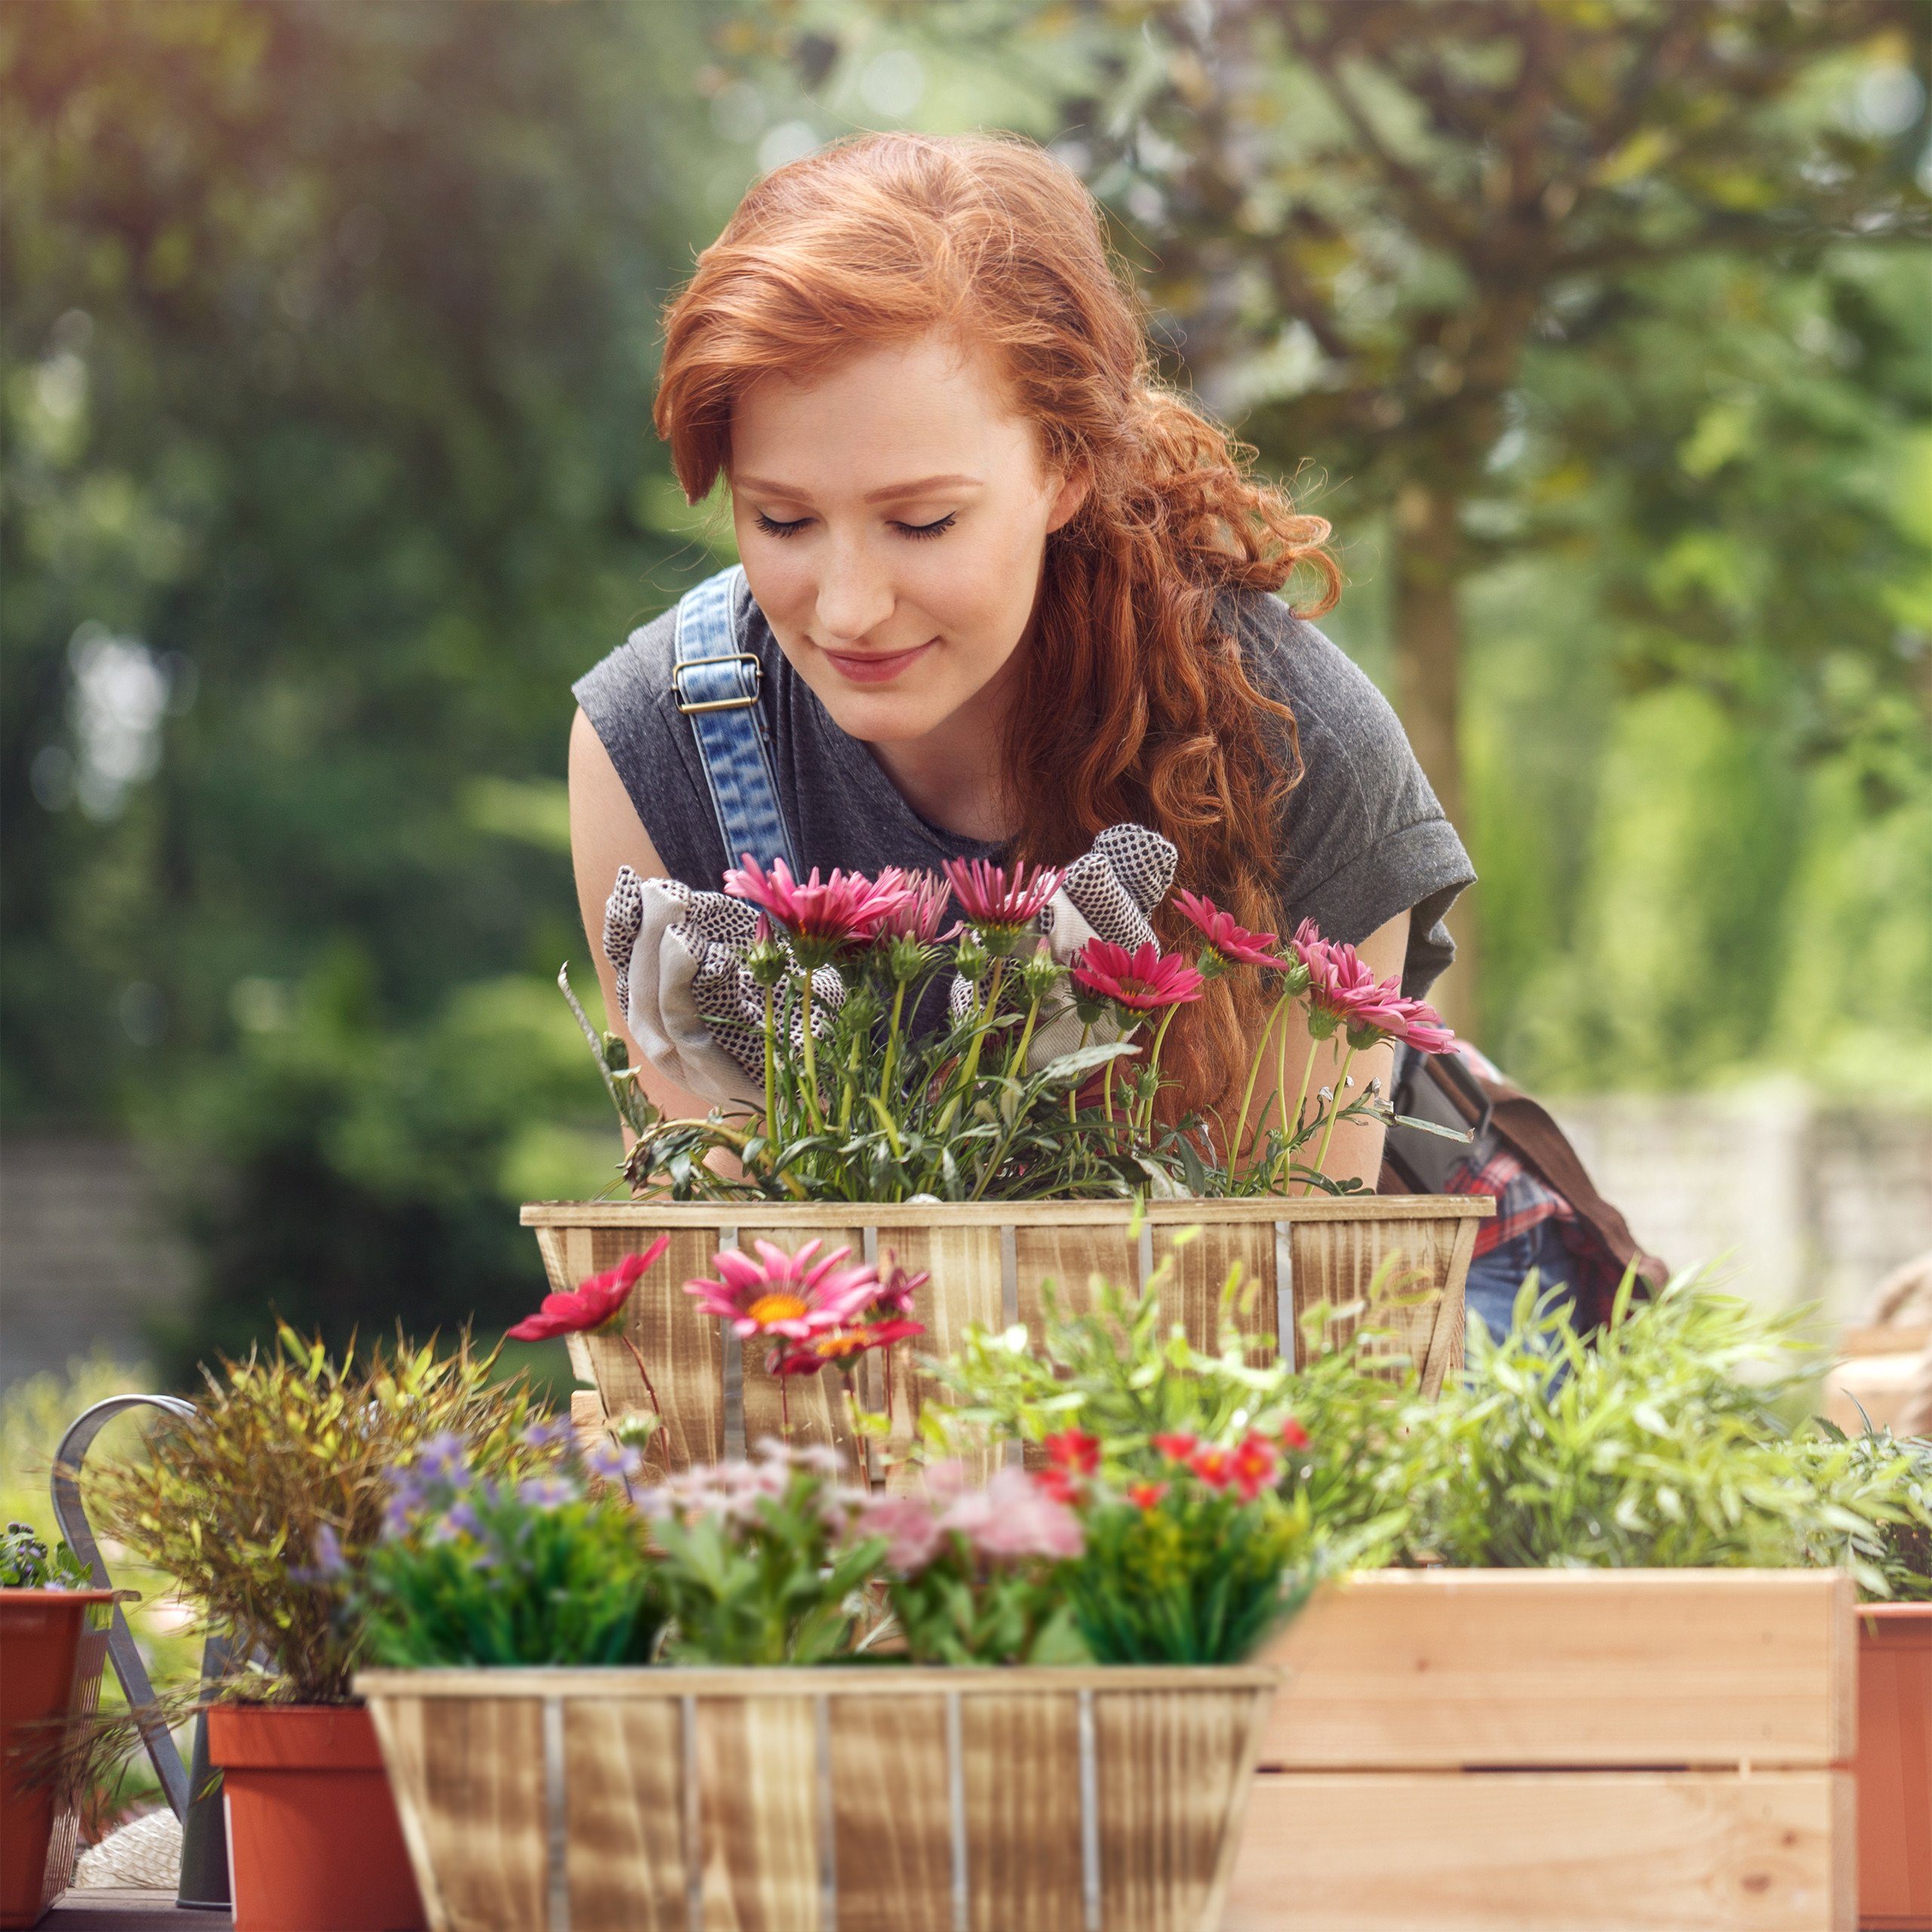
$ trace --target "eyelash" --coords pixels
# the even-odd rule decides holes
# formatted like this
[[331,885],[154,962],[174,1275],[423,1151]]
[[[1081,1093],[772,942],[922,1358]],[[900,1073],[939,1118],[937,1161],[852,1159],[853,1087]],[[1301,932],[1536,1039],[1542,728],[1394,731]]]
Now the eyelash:
[[[937,538],[955,525],[958,512],[952,512],[933,523],[922,526],[895,523],[894,527],[906,537],[916,540]],[[761,512],[754,512],[757,528],[764,534],[782,538],[795,535],[808,519],[799,519],[789,522],[775,521]]]

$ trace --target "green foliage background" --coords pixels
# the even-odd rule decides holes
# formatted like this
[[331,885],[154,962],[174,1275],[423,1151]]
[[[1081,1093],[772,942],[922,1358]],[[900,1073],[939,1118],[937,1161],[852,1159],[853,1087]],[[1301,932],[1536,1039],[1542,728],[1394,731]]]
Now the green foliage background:
[[[602,1186],[617,1149],[552,978],[566,957],[590,981],[569,881],[561,775],[572,677],[718,561],[728,540],[678,494],[648,425],[658,307],[757,171],[853,126],[1014,127],[1054,142],[1100,192],[1143,277],[1168,362],[1335,521],[1352,583],[1329,626],[1408,707],[1417,653],[1412,486],[1451,504],[1461,815],[1481,872],[1480,1038],[1532,1085],[1681,1085],[1777,1064],[1849,1091],[1932,1097],[1932,275],[1926,246],[1924,9],[1528,0],[1441,10],[1419,44],[1364,26],[1338,57],[1408,173],[1452,208],[1480,202],[1512,128],[1536,164],[1571,136],[1562,114],[1512,122],[1508,60],[1594,34],[1621,53],[1708,27],[1721,84],[1657,88],[1583,181],[1567,226],[1601,258],[1540,287],[1505,379],[1459,414],[1460,355],[1495,290],[1410,220],[1296,30],[1405,9],[1199,9],[1150,0],[703,6],[664,0],[43,0],[0,14],[0,168],[4,168],[0,820],[6,900],[0,1094],[8,1128],[128,1128],[152,1149],[202,1263],[195,1308],[163,1344],[171,1367],[266,1331],[270,1309],[334,1334],[518,1313],[537,1282],[515,1201]],[[1491,88],[1498,128],[1446,134],[1414,105],[1441,71],[1452,104]],[[102,664],[145,686],[154,736],[102,734]],[[1325,347],[1288,310],[1302,285],[1328,305]]]

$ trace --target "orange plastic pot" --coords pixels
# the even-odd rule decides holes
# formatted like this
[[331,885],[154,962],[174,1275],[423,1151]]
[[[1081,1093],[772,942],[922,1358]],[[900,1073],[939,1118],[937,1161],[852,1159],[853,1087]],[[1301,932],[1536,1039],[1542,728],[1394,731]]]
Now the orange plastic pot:
[[78,1803],[60,1801],[52,1786],[32,1776],[32,1761],[57,1740],[59,1726],[95,1709],[106,1651],[107,1620],[114,1598],[112,1591],[0,1589],[0,1928],[29,1927],[38,1923],[70,1882],[78,1847]]
[[366,1709],[351,1706],[222,1704],[208,1710],[209,1759],[223,1771],[235,1932],[418,1932],[427,1925],[374,1733]]
[[1860,1612],[1858,1750],[1857,1760],[1860,1925],[1872,1932],[1932,1932],[1932,1603],[1867,1606]]

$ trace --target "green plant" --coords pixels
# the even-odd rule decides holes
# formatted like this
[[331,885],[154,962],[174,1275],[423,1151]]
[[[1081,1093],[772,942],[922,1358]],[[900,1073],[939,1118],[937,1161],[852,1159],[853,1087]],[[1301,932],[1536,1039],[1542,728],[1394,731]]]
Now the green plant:
[[1534,1275],[1518,1296],[1512,1330],[1499,1340],[1472,1332],[1469,1377],[1425,1423],[1429,1466],[1411,1547],[1451,1565],[1511,1567],[1783,1567],[1841,1562],[1869,1589],[1884,1593],[1886,1527],[1906,1515],[1890,1477],[1865,1469],[1863,1451],[1798,1431],[1816,1360],[1799,1334],[1801,1314],[1768,1315],[1681,1275],[1649,1305],[1635,1305],[1626,1281],[1607,1325],[1586,1342],[1563,1308],[1537,1308]]
[[909,1657],[916,1663],[958,1665],[1050,1664],[1085,1661],[1088,1654],[1075,1629],[1066,1593],[1067,1580],[1084,1545],[1080,1524],[1064,1498],[1020,1469],[1001,1469],[983,1490],[964,1487],[962,1464],[946,1462],[928,1467],[924,1491],[870,1497],[860,1511],[859,1531],[885,1538],[886,1596]]
[[[1232,1269],[1219,1291],[1220,1329],[1213,1353],[1194,1346],[1177,1323],[1162,1321],[1160,1303],[1174,1263],[1169,1256],[1137,1295],[1115,1284],[1094,1283],[1090,1309],[1070,1312],[1053,1284],[1044,1286],[1045,1321],[1038,1346],[1023,1326],[995,1331],[974,1325],[937,1373],[956,1398],[953,1407],[929,1408],[933,1427],[948,1436],[985,1431],[994,1439],[1039,1445],[1059,1431],[1084,1429],[1106,1441],[1113,1459],[1151,1478],[1163,1472],[1155,1438],[1184,1435],[1210,1444],[1231,1445],[1251,1432],[1286,1443],[1278,1482],[1287,1494],[1303,1492],[1324,1538],[1349,1540],[1351,1561],[1365,1565],[1386,1558],[1404,1531],[1425,1451],[1415,1423],[1423,1409],[1408,1362],[1377,1352],[1387,1337],[1376,1315],[1401,1301],[1385,1269],[1360,1304],[1309,1309],[1301,1321],[1299,1369],[1273,1357],[1273,1337],[1242,1326],[1258,1287]],[[1174,1245],[1183,1248],[1198,1231],[1180,1229]]]
[[1066,1575],[1075,1623],[1092,1657],[1103,1663],[1208,1664],[1241,1661],[1304,1604],[1321,1573],[1314,1519],[1306,1491],[1287,1497],[1265,1484],[1246,1492],[1233,1483],[1204,1477],[1197,1463],[1176,1460],[1165,1480],[1115,1487],[1097,1484],[1079,1509],[1086,1547]]
[[1932,1600],[1932,1442],[1921,1438],[1897,1438],[1887,1429],[1872,1429],[1850,1437],[1826,1418],[1817,1418],[1811,1441],[1820,1480],[1845,1506],[1872,1516],[1878,1548],[1873,1562],[1884,1583],[1882,1589],[1867,1583],[1867,1594],[1907,1600]]
[[60,1590],[88,1588],[91,1580],[87,1571],[63,1541],[57,1541],[51,1550],[26,1522],[9,1521],[0,1537],[0,1588]]
[[885,1549],[881,1538],[848,1534],[858,1497],[838,1481],[840,1460],[831,1450],[793,1450],[768,1438],[753,1460],[694,1468],[643,1492],[638,1507],[649,1518],[659,1554],[658,1579],[674,1626],[664,1650],[668,1661],[718,1665],[810,1664],[826,1661],[851,1650],[866,1607],[863,1593]]
[[341,1615],[344,1564],[352,1570],[380,1534],[395,1466],[432,1438],[454,1435],[465,1441],[478,1469],[514,1476],[531,1465],[537,1454],[523,1438],[531,1398],[521,1380],[494,1381],[494,1356],[475,1354],[463,1337],[452,1354],[405,1343],[338,1358],[282,1324],[276,1346],[204,1371],[204,1395],[192,1418],[158,1423],[149,1434],[147,1456],[90,1466],[87,1477],[94,1517],[105,1532],[171,1575],[214,1626],[232,1632],[244,1666],[230,1690],[303,1703],[344,1703],[360,1651],[360,1626]]
[[[666,1615],[644,1525],[624,1494],[588,1494],[568,1423],[537,1424],[525,1433],[532,1448],[558,1451],[561,1466],[509,1481],[478,1474],[463,1439],[452,1435],[423,1444],[411,1461],[395,1470],[386,1531],[350,1580],[350,1614],[365,1622],[368,1660],[384,1666],[642,1664],[654,1658]],[[641,1461],[635,1451],[601,1444],[591,1456],[588,1472],[608,1484],[627,1484]]]

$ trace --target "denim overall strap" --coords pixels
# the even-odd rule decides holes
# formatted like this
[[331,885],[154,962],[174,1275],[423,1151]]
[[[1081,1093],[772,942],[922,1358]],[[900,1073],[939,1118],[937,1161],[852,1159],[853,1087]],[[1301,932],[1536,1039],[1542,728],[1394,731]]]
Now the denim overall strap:
[[797,867],[778,797],[764,731],[757,709],[762,668],[757,657],[741,649],[732,625],[733,609],[744,575],[742,565],[734,565],[690,589],[677,605],[672,685],[678,706],[691,725],[729,866],[736,867],[747,853],[766,866],[782,857],[795,872]]

